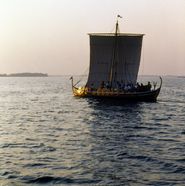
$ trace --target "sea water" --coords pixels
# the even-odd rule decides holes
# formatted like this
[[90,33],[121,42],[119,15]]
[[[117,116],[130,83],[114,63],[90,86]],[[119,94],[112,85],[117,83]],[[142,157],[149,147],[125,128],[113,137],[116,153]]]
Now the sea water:
[[71,91],[71,86],[68,75],[60,77],[37,77],[33,78],[3,77],[0,78],[0,186],[8,185],[12,186],[31,185],[140,185],[174,185],[181,186],[185,185],[185,79],[176,77],[163,77],[163,86],[157,102],[153,103],[127,103],[123,104],[105,103],[90,99],[81,99],[73,97]]

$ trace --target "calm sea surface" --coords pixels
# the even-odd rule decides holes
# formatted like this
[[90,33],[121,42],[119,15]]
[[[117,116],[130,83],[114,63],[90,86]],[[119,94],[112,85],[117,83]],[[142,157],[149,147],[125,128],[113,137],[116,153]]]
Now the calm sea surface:
[[0,185],[20,186],[29,185],[129,185],[137,186],[148,185],[160,186],[169,185],[185,186],[185,78],[169,77],[164,77],[163,87],[156,103],[127,103],[122,105],[118,104],[102,103],[88,99],[79,99],[72,96],[69,77],[62,77],[30,78],[0,78]]

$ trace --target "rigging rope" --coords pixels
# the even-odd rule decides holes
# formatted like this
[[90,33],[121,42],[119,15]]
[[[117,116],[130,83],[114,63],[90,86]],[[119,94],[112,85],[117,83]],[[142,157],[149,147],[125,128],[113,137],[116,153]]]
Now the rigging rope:
[[79,74],[80,78],[79,76],[80,79],[73,85],[75,86],[81,82],[83,79],[84,81],[84,77],[87,77],[87,74],[89,70],[89,67],[87,67],[85,71],[84,70],[84,74],[83,72],[80,76]]
[[142,56],[141,63],[142,61],[141,70],[141,75],[144,75],[144,71],[145,63],[144,65],[145,61],[144,57],[145,49],[144,44],[141,45],[144,45],[142,47],[142,51],[141,58]]

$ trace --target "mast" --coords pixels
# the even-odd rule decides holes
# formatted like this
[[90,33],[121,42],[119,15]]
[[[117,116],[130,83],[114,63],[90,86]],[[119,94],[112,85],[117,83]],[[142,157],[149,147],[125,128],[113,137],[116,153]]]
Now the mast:
[[123,18],[119,15],[117,15],[116,27],[115,32],[115,39],[113,51],[113,55],[112,60],[110,72],[110,78],[109,80],[110,82],[110,86],[112,89],[113,81],[117,80],[116,79],[116,72],[117,74],[116,69],[116,61],[117,47],[118,35],[119,29],[118,18]]

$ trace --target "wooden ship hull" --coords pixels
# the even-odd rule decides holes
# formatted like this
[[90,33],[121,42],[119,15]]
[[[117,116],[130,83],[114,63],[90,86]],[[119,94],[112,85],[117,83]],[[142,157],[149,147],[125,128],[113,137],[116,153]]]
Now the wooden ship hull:
[[110,90],[104,89],[92,90],[88,90],[88,88],[82,87],[75,87],[73,84],[72,87],[73,95],[77,97],[84,98],[92,98],[104,100],[115,100],[127,102],[133,101],[134,102],[143,101],[150,102],[154,102],[156,101],[161,89],[162,83],[162,79],[160,76],[161,83],[160,81],[160,85],[157,89],[153,89],[145,91],[128,91]]

